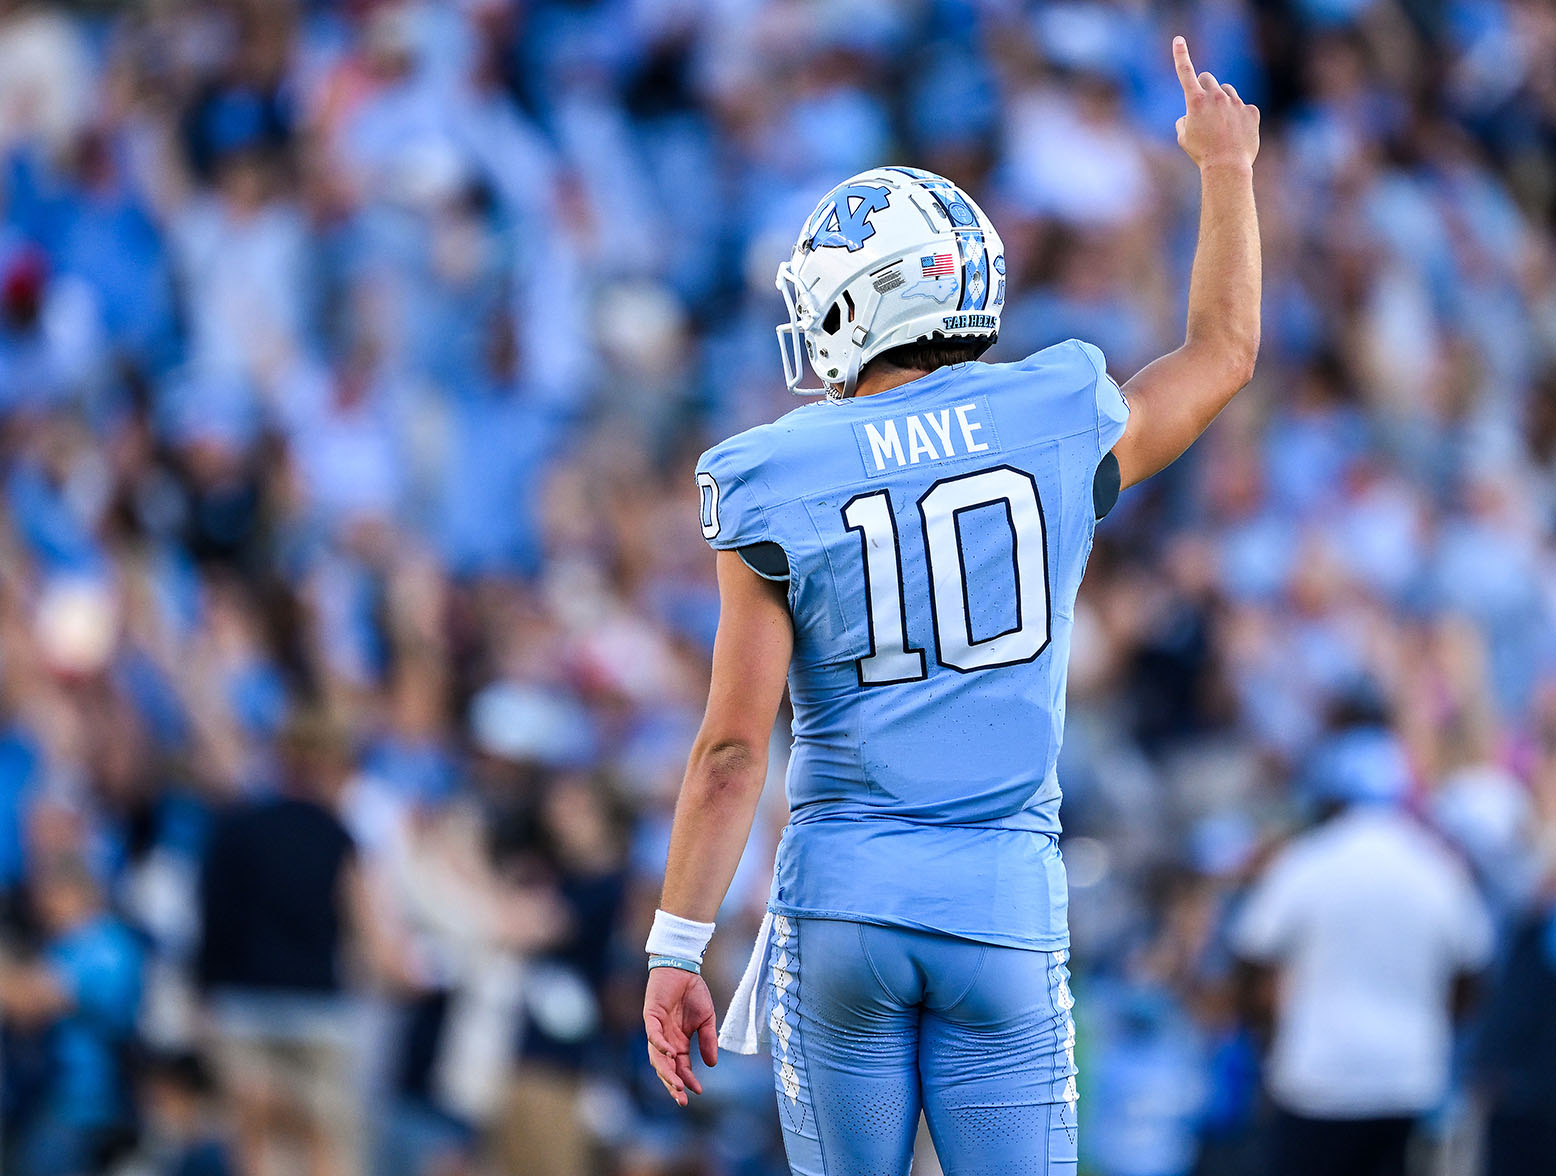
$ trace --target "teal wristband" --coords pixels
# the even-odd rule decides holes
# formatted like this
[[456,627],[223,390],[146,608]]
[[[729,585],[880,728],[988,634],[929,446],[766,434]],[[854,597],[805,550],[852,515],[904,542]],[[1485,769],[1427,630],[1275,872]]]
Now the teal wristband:
[[664,967],[672,968],[700,975],[700,963],[680,958],[662,955],[650,955],[648,962],[649,970]]

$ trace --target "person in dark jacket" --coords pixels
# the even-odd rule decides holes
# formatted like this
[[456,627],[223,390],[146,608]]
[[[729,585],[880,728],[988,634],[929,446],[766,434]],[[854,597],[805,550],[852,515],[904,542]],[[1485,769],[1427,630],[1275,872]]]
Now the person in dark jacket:
[[1548,1169],[1556,1150],[1556,1019],[1549,1014],[1556,1005],[1556,898],[1550,898],[1524,915],[1512,929],[1508,949],[1489,992],[1476,1049],[1475,1071],[1489,1110],[1485,1142],[1485,1176],[1516,1176]]
[[236,807],[220,820],[207,851],[201,878],[202,937],[197,970],[210,1002],[220,1076],[237,1107],[242,1170],[249,1173],[300,1172],[315,1176],[354,1176],[363,1169],[356,1002],[347,978],[347,960],[357,958],[371,976],[399,979],[402,973],[392,940],[367,892],[353,840],[335,809],[353,768],[345,732],[328,716],[304,713],[292,720],[282,740],[282,782],[279,794]]

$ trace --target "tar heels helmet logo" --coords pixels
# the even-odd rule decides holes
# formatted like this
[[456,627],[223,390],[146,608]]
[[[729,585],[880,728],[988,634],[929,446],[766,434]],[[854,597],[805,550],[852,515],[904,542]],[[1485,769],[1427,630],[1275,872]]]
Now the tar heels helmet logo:
[[887,187],[850,181],[833,190],[818,207],[809,220],[804,235],[811,249],[842,247],[853,253],[863,248],[865,243],[877,230],[868,220],[871,213],[883,211],[889,207],[891,191]]
[[[789,259],[779,266],[776,282],[786,301],[790,322],[777,328],[788,388],[799,395],[852,394],[862,366],[875,356],[894,347],[935,338],[996,337],[1005,294],[1003,245],[988,218],[966,194],[943,177],[914,168],[884,167],[857,175],[830,191],[809,217]],[[824,386],[800,387],[807,362]]]

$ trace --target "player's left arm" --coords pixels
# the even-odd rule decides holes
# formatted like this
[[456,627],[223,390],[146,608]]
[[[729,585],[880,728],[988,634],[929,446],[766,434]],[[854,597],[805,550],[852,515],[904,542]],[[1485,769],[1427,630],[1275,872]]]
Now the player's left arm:
[[735,550],[716,554],[720,607],[708,702],[691,754],[676,808],[661,906],[667,912],[698,921],[712,921],[730,884],[744,848],[767,773],[771,735],[782,697],[793,646],[792,624],[783,589],[754,573]]
[[[716,557],[721,609],[716,638],[708,703],[689,761],[674,815],[661,909],[685,919],[711,923],[730,885],[747,841],[767,774],[769,742],[782,697],[793,644],[793,630],[783,588],[757,575],[734,550],[721,550]],[[662,966],[650,971],[643,1012],[650,1058],[663,1084],[679,1104],[687,1105],[687,1092],[703,1092],[690,1064],[691,1039],[696,1036],[705,1064],[717,1063],[716,1027],[712,999],[700,974]]]

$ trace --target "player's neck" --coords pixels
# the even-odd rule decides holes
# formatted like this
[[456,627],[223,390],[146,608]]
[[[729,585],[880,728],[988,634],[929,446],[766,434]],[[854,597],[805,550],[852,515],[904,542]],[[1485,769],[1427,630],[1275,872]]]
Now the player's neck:
[[862,374],[856,386],[855,398],[863,397],[888,391],[929,374],[927,371],[915,369],[892,369],[878,371],[868,371]]

